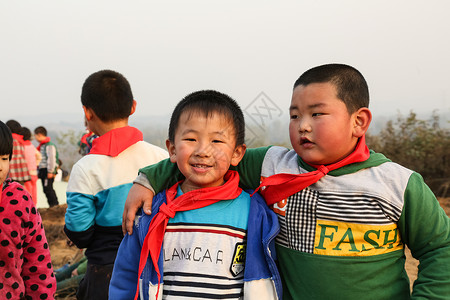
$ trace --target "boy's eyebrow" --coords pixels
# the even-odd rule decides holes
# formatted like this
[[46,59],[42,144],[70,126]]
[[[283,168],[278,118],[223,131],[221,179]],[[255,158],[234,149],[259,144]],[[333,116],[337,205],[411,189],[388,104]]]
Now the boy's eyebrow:
[[196,133],[199,131],[189,128],[187,129],[185,129],[181,131],[181,134],[192,133]]
[[[200,132],[200,131],[192,129],[187,129],[183,131],[182,130],[181,134],[193,133],[197,133]],[[210,132],[207,134],[216,134],[223,135],[225,134],[225,130],[223,130],[219,131]]]
[[[316,103],[314,104],[308,105],[307,108],[310,109],[319,107],[326,106],[326,103]],[[298,106],[294,105],[292,105],[289,107],[289,111],[296,110],[298,110]]]

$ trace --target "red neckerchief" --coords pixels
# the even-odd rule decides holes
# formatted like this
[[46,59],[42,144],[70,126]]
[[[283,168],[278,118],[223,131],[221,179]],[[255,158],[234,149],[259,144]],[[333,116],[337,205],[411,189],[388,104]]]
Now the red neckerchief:
[[224,177],[225,182],[222,186],[204,188],[191,191],[184,194],[176,198],[178,185],[183,181],[179,182],[166,191],[166,202],[159,207],[159,212],[153,218],[151,222],[141,250],[139,265],[137,290],[134,299],[136,300],[138,296],[139,286],[139,278],[145,266],[149,253],[158,277],[158,287],[156,297],[158,299],[161,276],[158,265],[158,261],[166,227],[169,219],[174,217],[176,212],[197,209],[207,206],[222,200],[228,200],[237,198],[243,191],[239,186],[239,176],[237,172],[229,170]]
[[12,133],[12,137],[18,141],[21,145],[24,145],[23,135],[15,134],[17,133]]
[[23,140],[23,144],[24,146],[27,145],[31,145],[31,141],[29,140]]
[[365,136],[362,136],[359,140],[355,149],[352,153],[343,159],[335,163],[328,165],[310,165],[318,169],[314,171],[302,174],[292,174],[282,173],[273,175],[268,177],[263,180],[255,192],[261,189],[261,193],[265,199],[267,204],[271,205],[287,198],[292,195],[317,182],[321,178],[327,174],[328,172],[353,163],[365,161],[370,157],[370,153],[365,141]]
[[130,146],[138,142],[143,140],[143,136],[142,132],[135,128],[129,126],[125,126],[111,130],[95,139],[93,141],[91,150],[88,154],[97,154],[110,156],[115,157]]
[[43,141],[41,141],[37,148],[37,149],[39,152],[42,145],[47,143],[50,142],[51,138],[50,137],[46,137]]

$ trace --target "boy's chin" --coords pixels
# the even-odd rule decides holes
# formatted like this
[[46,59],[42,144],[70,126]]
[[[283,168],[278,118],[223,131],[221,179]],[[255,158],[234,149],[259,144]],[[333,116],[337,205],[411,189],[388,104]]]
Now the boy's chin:
[[304,159],[302,156],[302,160],[309,165],[328,165],[333,163],[332,161],[324,159],[316,159],[305,157]]

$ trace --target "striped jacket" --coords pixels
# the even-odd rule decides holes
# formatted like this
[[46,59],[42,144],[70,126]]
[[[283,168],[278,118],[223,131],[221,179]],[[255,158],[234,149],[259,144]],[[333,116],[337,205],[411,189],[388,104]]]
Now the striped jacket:
[[90,263],[102,265],[114,263],[117,250],[123,237],[121,227],[124,204],[129,190],[140,167],[155,163],[168,156],[167,151],[143,141],[141,132],[134,127],[123,127],[111,131],[95,139],[90,154],[83,157],[73,166],[67,189],[67,208],[65,218],[65,231],[70,240],[74,242],[79,248],[87,248],[85,253]]

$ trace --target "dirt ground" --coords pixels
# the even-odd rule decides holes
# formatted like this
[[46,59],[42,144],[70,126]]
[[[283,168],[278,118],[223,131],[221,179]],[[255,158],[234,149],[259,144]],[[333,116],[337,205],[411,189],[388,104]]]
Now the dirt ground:
[[[38,209],[42,217],[47,239],[49,243],[53,266],[57,269],[70,262],[71,263],[76,262],[76,260],[80,258],[81,252],[77,247],[68,245],[66,236],[63,230],[64,222],[64,216],[67,204],[61,205],[46,209],[44,208]],[[407,248],[406,255],[407,255],[406,268],[411,280],[411,286],[417,276],[417,269],[418,261],[413,258],[412,257],[408,249]],[[450,216],[450,198],[438,198],[439,202],[449,216]],[[70,291],[68,292],[64,292],[57,294],[55,299],[62,299],[71,300],[75,299],[74,293]]]

